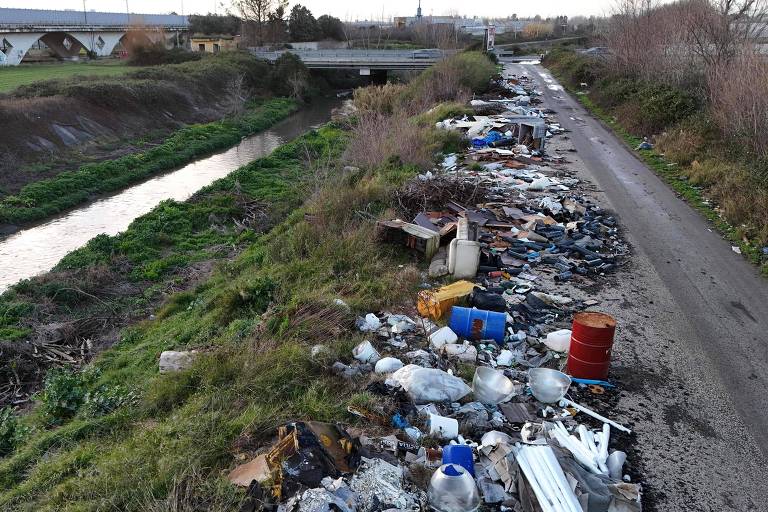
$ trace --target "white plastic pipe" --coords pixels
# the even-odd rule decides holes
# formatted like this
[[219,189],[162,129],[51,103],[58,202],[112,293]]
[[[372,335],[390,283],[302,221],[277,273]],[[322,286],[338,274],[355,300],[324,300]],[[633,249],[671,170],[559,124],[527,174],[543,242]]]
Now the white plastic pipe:
[[568,449],[574,456],[576,460],[589,470],[595,474],[602,474],[602,473],[597,466],[591,454],[585,453],[583,446],[579,442],[575,441],[569,436],[564,435],[560,430],[553,430],[556,439],[563,448]]
[[610,426],[608,423],[604,423],[600,439],[600,444],[599,449],[600,453],[599,456],[599,460],[606,464],[608,457],[608,447],[610,439]]
[[543,452],[558,481],[569,504],[571,510],[575,512],[584,512],[575,494],[571,488],[563,471],[552,450],[550,449]]
[[555,470],[550,465],[547,458],[543,454],[545,450],[537,450],[530,453],[535,456],[536,463],[540,472],[549,483],[553,490],[553,498],[558,504],[559,508],[570,511],[570,507],[558,480],[555,475]]
[[583,512],[583,511],[560,466],[550,446],[527,446],[526,451],[527,461],[532,462],[532,466],[537,472],[537,477],[540,481],[549,480],[548,486],[553,489],[555,493],[552,497],[554,505],[558,509],[569,512]]
[[595,412],[568,399],[563,399],[560,403],[560,407],[568,406],[572,407],[598,420],[608,424],[613,427],[619,430],[627,433],[631,433],[630,429],[611,420]]
[[516,458],[532,489],[543,511],[544,512],[560,512],[553,507],[539,484],[535,473],[527,459],[526,452],[526,447],[521,447]]
[[545,497],[555,510],[562,510],[563,508],[559,498],[559,493],[555,484],[550,477],[550,473],[538,457],[538,450],[527,450],[525,455],[529,464],[535,473],[537,480],[545,494]]

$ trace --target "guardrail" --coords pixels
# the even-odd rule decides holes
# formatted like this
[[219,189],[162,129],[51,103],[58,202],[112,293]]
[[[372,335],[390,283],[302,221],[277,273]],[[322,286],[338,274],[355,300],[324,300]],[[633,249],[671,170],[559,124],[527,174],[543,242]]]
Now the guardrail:
[[456,50],[296,50],[262,51],[251,49],[253,55],[269,60],[275,60],[285,53],[291,53],[306,61],[327,61],[335,59],[342,60],[361,60],[380,61],[387,60],[394,61],[398,60],[419,61],[436,61],[456,53]]

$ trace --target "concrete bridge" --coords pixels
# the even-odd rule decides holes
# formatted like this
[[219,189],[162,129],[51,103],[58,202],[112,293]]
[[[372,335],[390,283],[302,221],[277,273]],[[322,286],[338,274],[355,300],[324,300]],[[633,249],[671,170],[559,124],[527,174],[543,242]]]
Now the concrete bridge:
[[274,62],[278,58],[285,53],[292,53],[298,56],[309,69],[358,69],[361,75],[386,74],[386,71],[395,70],[422,70],[431,66],[441,59],[454,54],[457,50],[422,49],[420,50],[314,50],[250,51],[254,56]]
[[67,11],[0,8],[0,65],[18,65],[29,50],[37,41],[41,41],[60,58],[71,58],[77,56],[82,48],[98,56],[109,56],[119,42],[136,41],[165,42],[188,30],[189,23],[186,16],[95,12],[91,11]]

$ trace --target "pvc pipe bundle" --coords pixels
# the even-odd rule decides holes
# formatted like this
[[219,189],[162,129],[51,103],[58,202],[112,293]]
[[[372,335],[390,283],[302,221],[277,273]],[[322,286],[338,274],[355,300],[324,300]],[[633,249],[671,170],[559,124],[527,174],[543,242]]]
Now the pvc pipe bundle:
[[525,475],[541,507],[544,512],[584,512],[571,488],[550,446],[532,445],[525,445],[519,447],[516,457],[517,462]]
[[571,452],[576,460],[595,474],[609,475],[609,468],[606,462],[609,460],[608,447],[610,439],[610,425],[604,422],[602,431],[594,432],[588,429],[583,425],[578,425],[575,431],[579,434],[578,438],[567,431],[562,422],[558,422],[550,431],[550,436],[555,438],[561,446]]
[[[602,474],[607,474],[607,470],[603,473],[598,462],[597,449],[593,441],[591,443],[587,434],[583,434],[580,440],[575,436],[568,433],[562,422],[557,422],[554,428],[549,432],[551,437],[555,438],[561,446],[571,452],[576,460],[591,472],[598,475]],[[585,430],[587,429],[580,425]]]

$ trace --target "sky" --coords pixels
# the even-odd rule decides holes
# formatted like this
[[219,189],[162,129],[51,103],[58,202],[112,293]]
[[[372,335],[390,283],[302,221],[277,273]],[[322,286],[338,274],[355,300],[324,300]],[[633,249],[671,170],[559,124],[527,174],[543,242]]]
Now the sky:
[[[515,14],[521,17],[539,14],[545,17],[559,15],[599,15],[608,13],[617,0],[543,0],[538,2],[506,0],[498,0],[494,2],[469,2],[465,0],[422,0],[422,11],[424,15],[440,15],[457,14],[470,16],[481,16],[504,17]],[[290,5],[300,3],[310,9],[315,16],[330,14],[345,20],[368,19],[387,19],[393,16],[410,16],[415,14],[418,0],[388,0],[384,1],[368,0],[304,0],[299,2],[290,1]],[[231,0],[84,0],[88,10],[115,12],[126,12],[126,1],[130,11],[136,13],[168,13],[173,11],[186,14],[203,14],[209,12],[225,13],[231,4]],[[66,9],[83,10],[83,0],[0,0],[0,7],[7,7],[37,9]]]

